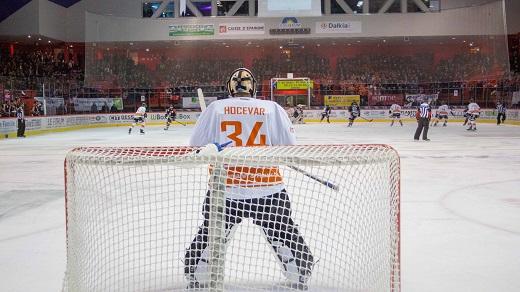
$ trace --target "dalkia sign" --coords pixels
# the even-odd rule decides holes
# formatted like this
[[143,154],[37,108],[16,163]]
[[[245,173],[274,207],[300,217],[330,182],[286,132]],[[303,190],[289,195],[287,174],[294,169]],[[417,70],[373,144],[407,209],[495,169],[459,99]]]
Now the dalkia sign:
[[362,33],[362,26],[360,21],[322,21],[320,22],[316,22],[316,32],[319,33]]

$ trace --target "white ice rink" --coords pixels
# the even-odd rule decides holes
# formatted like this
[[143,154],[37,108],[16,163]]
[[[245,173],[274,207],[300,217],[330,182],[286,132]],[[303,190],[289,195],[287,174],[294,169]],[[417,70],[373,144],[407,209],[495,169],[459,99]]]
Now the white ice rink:
[[[441,291],[520,291],[520,127],[482,124],[477,132],[468,132],[458,123],[452,123],[446,128],[438,127],[430,129],[431,142],[414,142],[412,138],[415,127],[414,123],[390,128],[388,124],[362,123],[348,129],[345,124],[313,124],[296,126],[299,144],[378,143],[390,144],[401,154],[402,182],[401,192],[402,268],[402,290],[406,292]],[[159,127],[149,127],[145,136],[127,134],[127,128],[97,128],[0,141],[0,291],[60,291],[65,270],[65,224],[63,162],[67,151],[77,146],[93,146],[186,145],[192,128],[179,126],[165,132]]]

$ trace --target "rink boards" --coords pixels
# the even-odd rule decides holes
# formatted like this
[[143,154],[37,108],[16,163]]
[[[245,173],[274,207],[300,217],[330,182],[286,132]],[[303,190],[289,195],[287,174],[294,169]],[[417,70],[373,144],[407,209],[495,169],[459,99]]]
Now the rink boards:
[[[119,113],[117,114],[96,114],[31,117],[26,117],[26,135],[34,135],[52,132],[57,132],[81,129],[86,128],[107,127],[128,126],[133,122],[133,113]],[[16,118],[4,118],[0,120],[0,139],[16,137],[17,123]],[[376,110],[361,110],[361,116],[374,122],[387,122],[391,120],[388,109]],[[176,120],[185,124],[194,124],[200,115],[200,112],[179,111]],[[164,113],[149,113],[146,121],[147,125],[164,125],[166,120]],[[350,112],[344,110],[332,110],[330,117],[330,122],[346,122]],[[304,122],[319,122],[321,118],[322,110],[304,110]],[[506,124],[520,125],[520,109],[508,110]],[[493,109],[483,109],[480,118],[477,122],[493,122],[496,118],[496,111]],[[402,117],[404,121],[415,121],[415,109],[406,109],[402,111]],[[453,114],[449,116],[450,120],[463,121],[463,109],[457,109],[452,111]],[[366,122],[368,121],[358,117],[357,122]],[[171,125],[182,126],[179,122]],[[433,113],[435,116],[435,109]]]

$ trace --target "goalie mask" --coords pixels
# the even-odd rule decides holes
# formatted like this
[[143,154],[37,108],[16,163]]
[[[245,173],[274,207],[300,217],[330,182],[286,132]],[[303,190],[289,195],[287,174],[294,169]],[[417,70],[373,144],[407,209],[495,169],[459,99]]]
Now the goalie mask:
[[239,68],[234,70],[229,79],[227,83],[227,87],[228,91],[231,96],[245,96],[256,97],[256,81],[252,73],[249,69],[243,68]]

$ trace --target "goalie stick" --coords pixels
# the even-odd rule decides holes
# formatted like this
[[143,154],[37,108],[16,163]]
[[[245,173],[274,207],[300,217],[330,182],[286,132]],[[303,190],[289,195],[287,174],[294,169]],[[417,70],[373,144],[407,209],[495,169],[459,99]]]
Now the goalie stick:
[[290,168],[301,173],[306,176],[336,191],[340,190],[339,189],[339,186],[333,183],[320,178],[304,170],[292,165],[286,165]]
[[198,88],[197,91],[198,98],[200,107],[202,112],[205,111],[206,107],[206,105],[203,93],[201,88]]
[[[222,144],[216,143],[212,143],[200,148],[195,150],[192,154],[203,154],[201,153],[209,154],[207,153],[215,154],[221,151],[233,142],[229,141]],[[306,176],[336,191],[339,191],[339,186],[333,183],[326,180],[320,178],[300,168],[293,165],[286,165],[290,168],[301,173]]]

